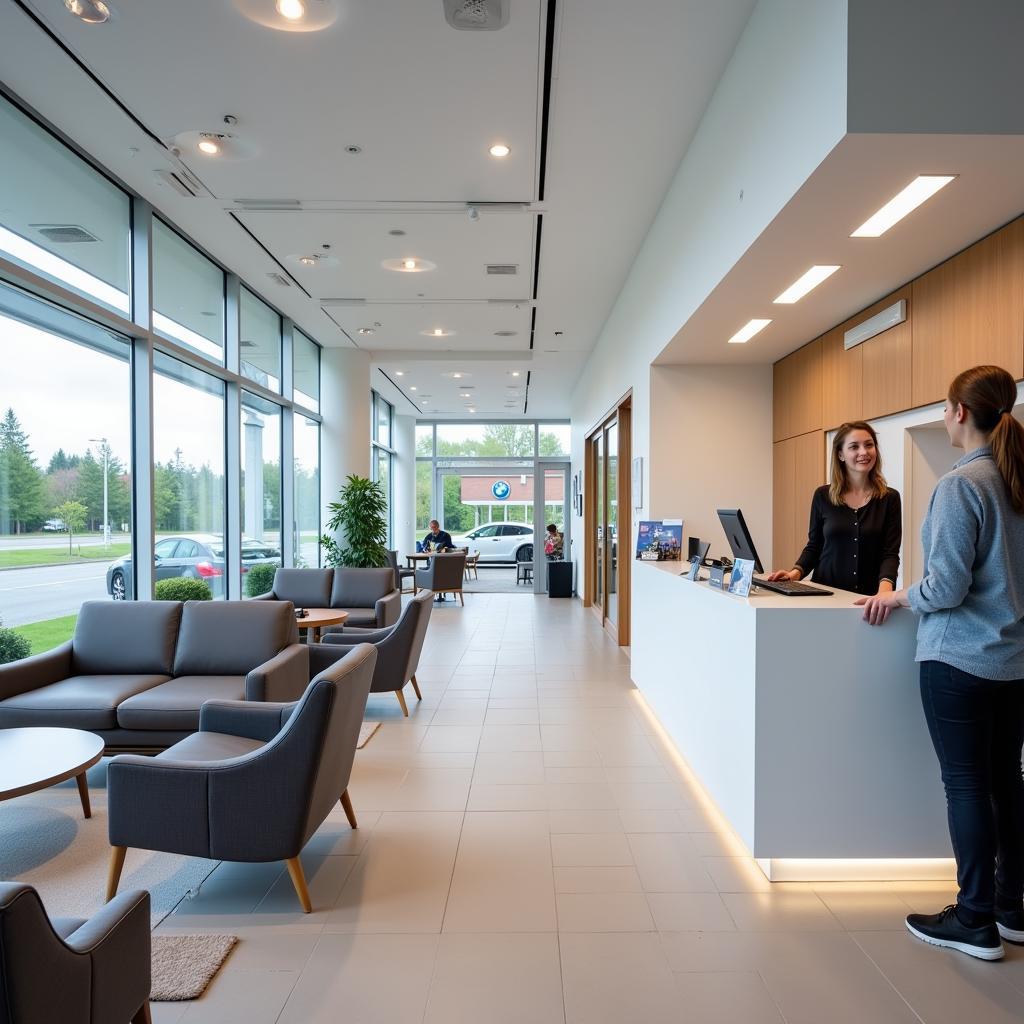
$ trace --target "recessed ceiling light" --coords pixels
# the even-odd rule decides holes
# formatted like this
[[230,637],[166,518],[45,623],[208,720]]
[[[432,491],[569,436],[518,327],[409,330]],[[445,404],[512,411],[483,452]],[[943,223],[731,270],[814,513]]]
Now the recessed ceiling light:
[[456,332],[440,327],[436,327],[431,329],[420,332],[421,335],[433,338],[445,338],[454,336]]
[[454,372],[452,375],[453,379],[461,379],[462,375],[462,373],[458,372]]
[[956,175],[921,175],[916,178],[852,233],[850,237],[878,237],[957,177]]
[[309,255],[307,256],[300,256],[299,261],[302,265],[309,266],[315,266],[317,262],[317,257],[314,255]]
[[375,329],[371,327],[363,327],[358,329],[358,333],[361,335],[372,335],[375,333]]
[[100,0],[64,0],[64,5],[69,12],[87,24],[104,24],[112,18],[112,9]]
[[796,302],[841,268],[839,265],[814,265],[773,301],[777,304],[792,304]]
[[415,259],[410,258],[403,260],[403,269],[408,270],[416,270],[416,263]]
[[518,371],[512,371],[511,375],[514,377],[518,377],[520,376],[520,372]]
[[220,152],[220,148],[218,144],[210,138],[203,138],[198,144],[198,149],[202,152],[209,155],[215,155]]
[[471,398],[472,396],[470,392],[460,392],[460,397],[463,398]]
[[409,387],[411,391],[415,391],[417,390],[417,386],[413,385]]
[[467,411],[470,413],[474,413],[476,412],[476,408],[474,407],[467,407]]
[[428,404],[428,400],[426,399],[422,399],[420,403],[424,405]]
[[770,319],[758,319],[756,318],[751,320],[727,341],[731,344],[738,344],[745,343],[773,321]]
[[509,155],[511,151],[509,146],[503,143],[498,143],[490,146],[489,153],[494,157],[503,158]]
[[292,21],[299,20],[305,15],[305,8],[301,0],[276,0],[275,8],[281,16]]
[[396,376],[404,376],[404,371],[398,370],[396,371],[395,372]]
[[408,256],[406,257],[385,259],[380,263],[384,269],[403,273],[420,273],[436,269],[436,264],[428,260]]

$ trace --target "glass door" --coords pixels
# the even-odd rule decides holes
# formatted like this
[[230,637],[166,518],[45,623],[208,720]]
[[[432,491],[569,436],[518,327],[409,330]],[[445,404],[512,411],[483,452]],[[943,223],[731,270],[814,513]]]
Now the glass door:
[[[538,527],[536,533],[538,540],[535,548],[534,593],[545,593],[547,589],[548,564],[554,561],[571,561],[570,517],[567,501],[570,488],[571,463],[567,462],[543,462],[538,464],[538,473],[543,473],[543,487],[537,489],[534,517]],[[556,527],[553,534],[548,529],[549,525]]]
[[603,619],[604,598],[605,534],[605,490],[604,485],[605,467],[604,449],[605,438],[603,430],[594,437],[594,452],[596,500],[593,526],[595,537],[594,549],[596,553],[595,585],[594,602]]
[[604,512],[605,527],[604,532],[604,561],[606,568],[606,587],[605,618],[614,625],[618,620],[618,519],[618,440],[619,432],[617,420],[604,427],[604,443],[606,470],[606,480],[604,490],[606,501]]

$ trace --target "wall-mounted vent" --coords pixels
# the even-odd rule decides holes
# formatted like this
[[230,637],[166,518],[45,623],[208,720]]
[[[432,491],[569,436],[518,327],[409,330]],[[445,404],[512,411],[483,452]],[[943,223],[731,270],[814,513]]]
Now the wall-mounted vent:
[[518,265],[510,264],[490,264],[486,266],[486,274],[494,276],[518,275]]
[[283,275],[277,272],[271,272],[267,274],[268,278],[283,287],[291,287],[291,282]]
[[180,195],[186,198],[208,197],[210,193],[203,187],[199,181],[182,169],[172,171],[164,169],[158,169],[154,171],[154,176],[158,183],[168,186]]
[[452,27],[458,30],[479,31],[492,31],[500,29],[507,24],[509,13],[509,0],[443,0],[446,21]]
[[38,233],[52,242],[61,244],[99,241],[98,237],[79,225],[65,224],[30,224]]

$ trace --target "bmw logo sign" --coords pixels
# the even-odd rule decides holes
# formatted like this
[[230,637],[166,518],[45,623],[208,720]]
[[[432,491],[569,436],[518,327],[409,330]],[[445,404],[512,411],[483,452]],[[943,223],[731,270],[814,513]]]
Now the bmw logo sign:
[[508,498],[511,492],[511,488],[508,482],[504,480],[497,480],[492,484],[491,491],[495,499],[500,500],[504,500]]

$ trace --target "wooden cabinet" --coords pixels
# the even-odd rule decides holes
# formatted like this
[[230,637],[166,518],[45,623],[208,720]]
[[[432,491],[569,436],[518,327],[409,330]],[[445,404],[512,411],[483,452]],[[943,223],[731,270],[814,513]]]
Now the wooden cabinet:
[[944,400],[950,380],[963,370],[979,364],[994,364],[1005,367],[1017,380],[1024,376],[1024,218],[1020,218],[912,282],[914,310],[912,346],[912,407]]
[[912,386],[912,328],[914,309],[912,298],[912,287],[908,285],[882,300],[849,321],[844,328],[848,330],[902,299],[907,302],[907,318],[905,322],[889,329],[859,346],[863,353],[863,397],[862,418],[868,420],[913,407]]
[[821,340],[822,388],[822,417],[821,426],[825,429],[832,429],[847,421],[863,419],[863,344],[848,351],[844,349],[844,334],[849,325],[843,324],[824,335]]
[[826,481],[824,435],[819,429],[777,442],[773,446],[773,568],[790,569],[806,542],[810,505],[814,490]]
[[773,440],[778,441],[814,430],[820,430],[822,426],[822,374],[821,339],[817,339],[776,363],[773,368]]

